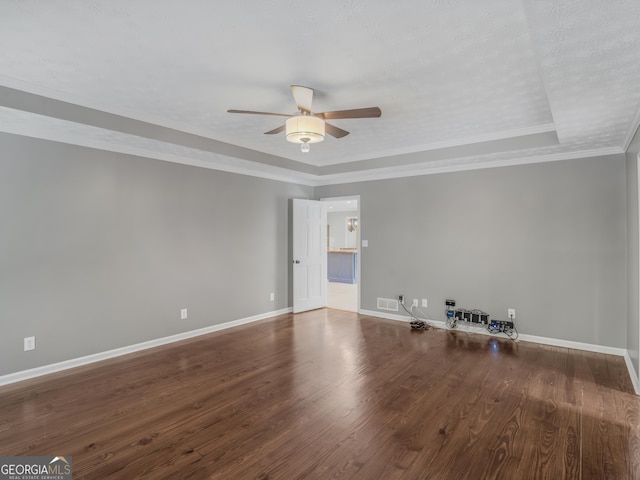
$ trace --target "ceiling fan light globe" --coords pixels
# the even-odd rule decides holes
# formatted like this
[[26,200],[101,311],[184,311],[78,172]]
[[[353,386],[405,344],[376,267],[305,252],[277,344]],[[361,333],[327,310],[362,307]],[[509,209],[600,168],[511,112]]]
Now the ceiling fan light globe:
[[287,140],[293,143],[306,144],[320,142],[324,140],[325,134],[325,127],[324,120],[318,117],[307,115],[298,115],[289,118],[286,122],[286,136]]

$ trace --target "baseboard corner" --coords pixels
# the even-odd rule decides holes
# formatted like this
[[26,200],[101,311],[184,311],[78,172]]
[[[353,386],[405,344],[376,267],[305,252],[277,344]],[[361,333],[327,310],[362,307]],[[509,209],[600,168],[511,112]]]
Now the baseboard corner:
[[632,361],[628,350],[625,350],[624,357],[628,372],[632,382],[636,395],[640,395],[640,383],[639,378]]

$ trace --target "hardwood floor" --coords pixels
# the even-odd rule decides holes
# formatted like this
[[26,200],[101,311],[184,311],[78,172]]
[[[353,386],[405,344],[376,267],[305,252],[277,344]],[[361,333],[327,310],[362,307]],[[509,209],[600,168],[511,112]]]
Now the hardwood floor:
[[386,479],[640,479],[640,397],[635,396],[622,358],[464,333],[439,330],[411,331],[408,324],[326,309],[279,317],[0,388],[0,455],[72,455],[75,479]]

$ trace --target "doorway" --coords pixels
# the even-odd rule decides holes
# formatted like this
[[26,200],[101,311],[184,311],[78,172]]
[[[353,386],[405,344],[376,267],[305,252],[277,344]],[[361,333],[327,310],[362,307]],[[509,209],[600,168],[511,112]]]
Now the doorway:
[[360,218],[360,196],[324,198],[321,201],[326,202],[327,220],[327,307],[347,311],[358,312],[360,300],[360,273],[361,269],[360,252],[361,241],[360,236],[361,225]]

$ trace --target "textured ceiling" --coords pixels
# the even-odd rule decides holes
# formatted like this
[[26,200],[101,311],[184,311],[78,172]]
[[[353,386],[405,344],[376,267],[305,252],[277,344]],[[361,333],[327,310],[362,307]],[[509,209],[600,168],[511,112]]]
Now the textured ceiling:
[[[274,178],[319,184],[624,152],[640,121],[640,1],[634,0],[515,1],[511,0],[424,1],[330,1],[316,3],[255,0],[232,2],[153,0],[3,0],[0,26],[0,131]],[[382,118],[337,120],[330,122],[352,133],[339,140],[329,137],[304,154],[281,135],[262,134],[284,123],[282,117],[228,114],[230,108],[290,113],[296,110],[288,85],[299,84],[315,88],[314,111],[380,106]]]

